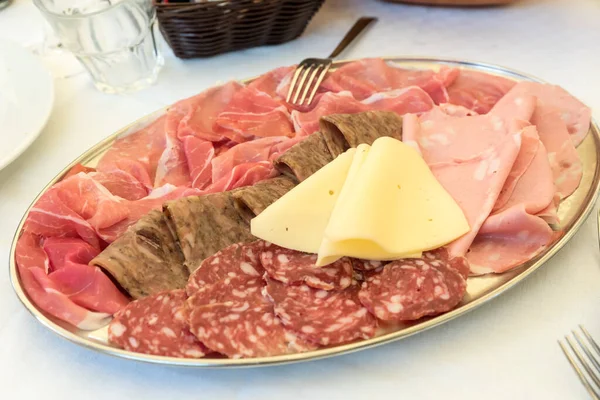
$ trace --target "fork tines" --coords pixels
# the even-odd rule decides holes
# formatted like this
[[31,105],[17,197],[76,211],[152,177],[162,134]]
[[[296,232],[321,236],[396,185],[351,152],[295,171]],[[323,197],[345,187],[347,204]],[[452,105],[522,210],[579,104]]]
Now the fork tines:
[[320,59],[310,58],[302,61],[296,69],[292,79],[286,99],[287,103],[298,105],[310,105],[321,83],[325,77],[332,63],[332,59]]
[[579,324],[580,332],[572,330],[572,336],[566,335],[564,341],[558,340],[559,344],[562,350],[583,384],[594,400],[600,400],[600,348],[596,342],[583,326]]

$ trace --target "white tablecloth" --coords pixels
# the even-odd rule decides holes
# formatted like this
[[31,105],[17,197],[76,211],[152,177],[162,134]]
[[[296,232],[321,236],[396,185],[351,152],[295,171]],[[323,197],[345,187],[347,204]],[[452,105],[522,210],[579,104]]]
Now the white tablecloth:
[[[555,341],[581,322],[600,338],[600,267],[595,218],[590,218],[572,241],[558,255],[523,284],[469,314],[440,327],[402,341],[350,355],[296,365],[240,370],[199,370],[154,366],[113,358],[81,348],[50,333],[37,322],[18,301],[10,285],[6,268],[0,275],[0,398],[5,399],[161,399],[338,399],[390,398],[399,399],[587,399],[587,394],[568,365]],[[397,5],[375,0],[329,0],[301,38],[285,45],[247,50],[204,60],[184,61],[176,59],[165,45],[166,65],[155,86],[138,93],[124,96],[106,95],[95,90],[86,74],[56,81],[56,102],[52,117],[42,135],[20,158],[0,172],[0,259],[6,267],[12,235],[26,207],[48,180],[83,151],[122,126],[158,108],[196,93],[218,81],[253,76],[275,67],[294,63],[307,56],[326,56],[358,15],[376,15],[380,21],[353,47],[342,56],[346,58],[373,56],[416,55],[471,59],[508,66],[561,85],[595,109],[600,111],[600,5],[596,0],[546,1],[525,0],[509,8],[479,9],[444,9]],[[33,44],[41,36],[41,18],[30,1],[19,0],[0,14],[0,35],[24,44]]]

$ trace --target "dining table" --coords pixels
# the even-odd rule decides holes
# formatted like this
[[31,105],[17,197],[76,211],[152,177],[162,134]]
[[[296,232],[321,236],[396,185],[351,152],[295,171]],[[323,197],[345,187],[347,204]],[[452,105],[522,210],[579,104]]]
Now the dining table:
[[[467,314],[432,329],[392,343],[346,355],[296,364],[242,369],[197,369],[146,364],[98,353],[66,341],[40,324],[19,301],[11,286],[8,270],[10,246],[20,220],[32,200],[57,173],[94,144],[140,117],[220,82],[251,77],[276,67],[294,64],[307,57],[323,57],[330,53],[352,23],[361,15],[376,16],[379,21],[338,58],[343,59],[370,57],[429,57],[479,61],[515,69],[562,86],[591,107],[596,118],[600,109],[600,3],[596,0],[522,0],[505,7],[467,8],[415,6],[376,0],[327,0],[300,38],[281,45],[253,48],[202,59],[178,60],[164,41],[159,42],[166,61],[156,84],[141,91],[117,96],[100,92],[72,56],[62,51],[42,52],[42,60],[55,79],[55,99],[52,114],[42,134],[20,157],[0,171],[0,260],[4,270],[0,275],[0,399],[89,400],[248,399],[484,399],[488,400],[523,399],[588,399],[588,394],[567,362],[556,341],[581,324],[600,340],[600,257],[595,209],[572,240],[539,270],[517,286]],[[31,0],[16,0],[0,13],[0,38],[11,40],[33,50],[41,48],[45,23]]]

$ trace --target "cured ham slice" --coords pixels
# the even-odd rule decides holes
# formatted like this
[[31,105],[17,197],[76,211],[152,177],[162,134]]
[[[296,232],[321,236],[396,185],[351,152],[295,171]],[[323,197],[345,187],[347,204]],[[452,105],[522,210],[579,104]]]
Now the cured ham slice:
[[97,255],[99,251],[80,239],[76,238],[46,238],[43,244],[43,249],[48,256],[50,264],[50,269],[48,277],[59,291],[67,296],[75,303],[90,310],[112,314],[130,302],[114,284],[99,268],[87,265],[93,257]]
[[537,105],[542,108],[542,113],[545,115],[544,108],[549,107],[560,110],[560,117],[566,125],[572,141],[576,147],[583,141],[588,132],[591,120],[591,110],[581,102],[559,86],[532,82],[519,82],[511,91],[511,95],[524,94],[532,95],[536,97],[538,102]]
[[154,187],[159,187],[167,184],[171,184],[177,186],[190,186],[190,175],[183,143],[177,137],[177,132],[168,130],[165,134],[165,148],[158,161],[154,183]]
[[494,105],[517,83],[515,81],[502,77],[481,72],[461,69],[458,75],[447,89],[449,98],[448,103],[462,106],[477,113],[482,114],[489,112]]
[[[148,212],[154,209],[159,209],[165,201],[188,195],[199,194],[193,190],[184,187],[178,188],[169,184],[153,190],[148,196],[138,200],[130,201],[113,195],[89,175],[80,173],[58,183],[43,195],[32,208],[24,226],[26,231],[45,237],[79,237],[98,249],[113,241],[118,237],[131,225]],[[252,179],[246,176],[247,181]]]
[[421,113],[430,110],[434,105],[428,94],[418,87],[410,87],[408,88],[375,94],[370,97],[360,101],[355,100],[349,92],[333,93],[325,93],[320,99],[318,103],[312,111],[305,113],[301,113],[296,111],[292,112],[292,116],[296,129],[299,134],[304,136],[309,135],[315,132],[319,129],[319,118],[332,114],[351,114],[369,111],[391,111],[401,115],[408,113]]
[[303,136],[311,135],[319,129],[319,119],[323,116],[334,114],[349,114],[364,111],[363,106],[353,98],[351,92],[342,92],[340,93],[326,93],[321,97],[313,110],[309,112],[303,113],[296,111],[292,111],[292,118],[297,134]]
[[113,169],[100,172],[92,172],[90,175],[93,179],[103,186],[113,195],[129,200],[137,200],[148,195],[153,185],[149,182],[149,178],[144,170],[144,177],[141,179],[134,176],[125,169],[120,169],[116,165]]
[[357,100],[363,100],[376,93],[405,88],[411,86],[418,86],[430,95],[436,104],[448,102],[448,96],[446,89],[457,76],[458,70],[450,68],[443,68],[438,72],[430,70],[412,70],[393,67],[381,59],[365,59],[347,64],[332,73],[326,78],[321,87],[326,91],[336,92],[349,91]]
[[217,180],[207,188],[207,193],[214,193],[228,191],[238,188],[251,185],[266,179],[272,178],[278,175],[278,173],[275,169],[270,161],[263,161],[259,162],[254,162],[238,164],[232,169],[230,173]]
[[90,224],[65,204],[59,196],[60,188],[54,187],[42,195],[42,196],[31,209],[24,225],[24,230],[34,234],[46,237],[80,237],[87,242],[96,248],[100,248],[100,241],[96,233]]
[[274,147],[278,144],[291,139],[284,136],[276,136],[257,139],[249,142],[241,143],[233,147],[226,152],[219,155],[212,160],[212,182],[216,182],[231,173],[235,166],[246,163],[255,163],[269,161],[279,155],[273,151],[279,150]]
[[214,87],[204,91],[198,95],[192,97],[179,102],[170,107],[167,116],[167,125],[168,129],[176,131],[179,139],[185,136],[195,136],[201,139],[212,141],[219,141],[223,139],[222,135],[214,131],[214,123],[217,117],[228,105],[232,100],[235,94],[244,87],[240,84],[232,81],[220,86]]
[[[87,258],[92,253],[91,249],[85,247],[68,252],[52,250],[56,242],[47,245],[55,262],[62,256],[71,262],[61,270],[51,272],[51,263],[47,253],[43,250],[40,238],[28,232],[23,232],[17,243],[16,254],[16,261],[22,285],[26,293],[37,306],[48,314],[72,324],[80,329],[89,330],[97,329],[107,323],[111,313],[126,305],[128,301],[101,272],[97,273],[95,268],[79,264],[75,262]],[[86,299],[83,305],[88,307],[92,304],[100,304],[100,309],[110,309],[108,313],[90,311],[74,301]],[[61,289],[65,289],[65,282],[71,282],[70,289],[80,287],[72,293],[63,293]],[[90,274],[81,274],[83,267],[92,272],[93,278],[89,280]],[[56,281],[51,277],[58,273]],[[65,268],[65,272],[60,272]]]
[[248,88],[257,90],[265,93],[274,98],[284,99],[286,97],[296,66],[290,66],[286,67],[280,67],[270,71],[262,75],[248,85]]
[[215,120],[215,130],[230,140],[240,143],[250,140],[256,137],[266,137],[279,136],[290,137],[294,135],[293,128],[288,111],[281,101],[273,99],[270,95],[255,89],[245,87],[237,92],[231,101]]
[[104,228],[98,230],[98,234],[102,239],[108,243],[115,241],[119,237],[126,231],[128,227],[132,225],[136,222],[143,216],[153,210],[160,209],[164,202],[182,197],[197,195],[201,192],[192,188],[180,187],[176,187],[172,185],[166,185],[155,189],[145,198],[132,202],[124,202],[128,211],[127,216],[118,222],[108,227]]
[[102,186],[96,182],[88,175],[81,173],[60,182],[44,194],[33,207],[24,226],[24,230],[46,237],[80,237],[96,248],[100,248],[100,241],[98,237],[98,230],[109,227],[125,219],[129,213],[125,201],[111,194]]
[[150,181],[154,181],[157,164],[165,148],[165,128],[166,116],[162,116],[152,123],[145,127],[120,138],[115,141],[99,161],[96,170],[109,172],[117,168],[128,172],[133,176],[140,176],[139,170],[145,170]]
[[185,136],[182,141],[191,181],[191,185],[193,188],[202,189],[206,188],[211,182],[212,176],[212,162],[215,155],[215,149],[212,142],[198,138],[194,136]]

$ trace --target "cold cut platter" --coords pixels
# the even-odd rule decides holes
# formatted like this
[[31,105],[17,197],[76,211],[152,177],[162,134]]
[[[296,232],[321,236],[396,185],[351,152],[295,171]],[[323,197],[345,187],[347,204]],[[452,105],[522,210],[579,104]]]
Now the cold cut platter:
[[562,88],[501,67],[453,60],[394,58],[336,62],[311,106],[293,107],[283,101],[293,68],[285,66],[243,83],[231,82],[209,89],[135,122],[98,144],[65,168],[36,198],[19,225],[11,248],[10,273],[15,292],[28,310],[47,328],[72,342],[111,355],[144,362],[195,367],[233,367],[268,365],[318,359],[373,347],[415,334],[460,316],[521,282],[561,249],[582,224],[592,208],[600,185],[599,157],[600,133],[591,119],[591,110]]

